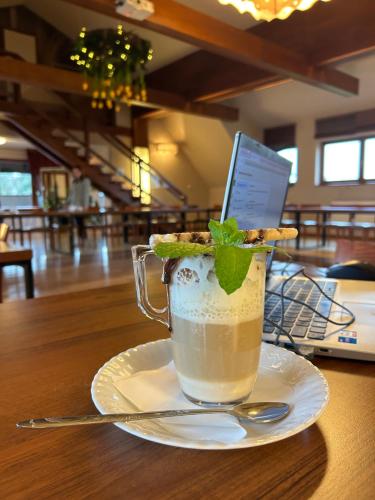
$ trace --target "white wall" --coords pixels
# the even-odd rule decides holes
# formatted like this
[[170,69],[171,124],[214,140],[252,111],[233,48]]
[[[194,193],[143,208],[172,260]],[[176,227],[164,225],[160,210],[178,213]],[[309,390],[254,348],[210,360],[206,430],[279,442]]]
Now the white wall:
[[[255,127],[250,120],[241,119],[237,122],[229,123],[215,119],[177,113],[171,113],[166,118],[150,121],[149,130],[149,139],[151,146],[151,163],[178,187],[188,195],[189,203],[204,207],[222,204],[235,132],[241,130],[257,139],[261,138],[262,132],[260,128]],[[164,143],[171,142],[178,144],[179,150],[177,155],[158,153],[153,146],[156,143]]]
[[7,148],[1,146],[0,149],[0,159],[7,160],[27,160],[27,153],[25,149]]
[[297,121],[296,136],[296,141],[298,149],[299,158],[298,165],[298,182],[294,186],[290,188],[287,201],[290,203],[313,204],[328,204],[334,201],[375,201],[375,184],[355,186],[318,186],[315,181],[317,171],[319,168],[319,141],[314,138],[315,128],[315,120],[312,118]]
[[[155,168],[173,184],[188,196],[188,200],[189,204],[195,204],[199,206],[206,206],[208,202],[208,188],[203,178],[197,170],[189,157],[186,153],[186,141],[184,121],[184,116],[174,113],[172,113],[166,117],[161,119],[150,120],[149,127],[150,157],[151,165]],[[176,154],[158,152],[154,145],[158,143],[172,143],[178,143],[178,153]],[[169,203],[176,204],[176,200],[170,197],[165,198],[165,193],[155,188],[151,191],[163,201]]]
[[375,108],[374,90],[375,86],[375,53],[368,54],[337,65],[338,69],[359,78],[359,95],[349,97],[317,88],[300,82],[291,81],[282,85],[275,86],[256,92],[248,92],[233,101],[249,119],[263,129],[289,124],[296,123],[296,139],[299,150],[299,176],[298,183],[289,190],[288,201],[294,203],[310,203],[325,204],[334,201],[375,201],[375,185],[347,186],[316,186],[315,181],[317,142],[314,137],[315,119],[327,117]]

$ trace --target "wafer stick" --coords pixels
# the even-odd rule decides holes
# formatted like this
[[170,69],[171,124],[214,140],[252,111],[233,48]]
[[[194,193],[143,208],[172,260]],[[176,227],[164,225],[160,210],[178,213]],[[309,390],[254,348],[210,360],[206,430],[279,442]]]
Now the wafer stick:
[[[249,244],[259,243],[267,241],[271,241],[293,239],[297,237],[298,233],[297,229],[293,228],[261,228],[255,229],[245,230],[246,236],[244,243]],[[184,242],[206,244],[212,243],[211,232],[187,232],[183,233],[155,234],[150,236],[149,243],[153,249],[158,243],[172,242]]]

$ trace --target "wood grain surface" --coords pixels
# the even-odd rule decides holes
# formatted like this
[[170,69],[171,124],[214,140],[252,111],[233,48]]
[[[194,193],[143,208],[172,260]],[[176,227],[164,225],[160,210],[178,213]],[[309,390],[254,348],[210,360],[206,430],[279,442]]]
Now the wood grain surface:
[[[14,425],[18,420],[51,415],[87,414],[95,411],[90,395],[90,384],[97,370],[112,356],[132,346],[168,336],[167,329],[141,315],[135,303],[133,284],[128,284],[19,302],[12,302],[0,305],[0,378],[1,382],[0,469],[0,497],[6,499],[82,498],[167,499],[250,499],[271,498],[306,499],[374,499],[375,428],[374,424],[375,392],[374,365],[370,363],[316,358],[316,363],[323,371],[329,382],[331,397],[327,410],[315,425],[295,436],[279,442],[256,448],[221,451],[203,451],[174,448],[150,442],[131,436],[112,425],[48,430],[17,430]],[[155,285],[153,295],[159,304],[163,299],[163,290]]]
[[0,241],[0,264],[24,261],[32,259],[32,250],[27,248],[19,247]]

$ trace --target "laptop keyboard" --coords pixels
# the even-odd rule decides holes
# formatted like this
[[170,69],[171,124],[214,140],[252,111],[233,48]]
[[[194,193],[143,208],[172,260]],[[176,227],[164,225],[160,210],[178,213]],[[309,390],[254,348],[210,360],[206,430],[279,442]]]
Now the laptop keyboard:
[[[316,340],[323,340],[326,332],[327,324],[327,320],[322,318],[306,307],[301,304],[289,301],[288,298],[297,299],[307,304],[328,318],[330,313],[332,304],[318,289],[309,279],[292,279],[284,286],[284,316],[283,329],[287,331],[296,340],[306,338]],[[281,297],[270,294],[266,294],[264,317],[270,319],[277,324],[281,324]],[[329,281],[322,279],[316,281],[329,297],[333,298],[337,286],[336,282]],[[266,340],[273,340],[276,336],[279,330],[265,320],[263,330],[266,335]],[[282,284],[271,290],[280,293]]]

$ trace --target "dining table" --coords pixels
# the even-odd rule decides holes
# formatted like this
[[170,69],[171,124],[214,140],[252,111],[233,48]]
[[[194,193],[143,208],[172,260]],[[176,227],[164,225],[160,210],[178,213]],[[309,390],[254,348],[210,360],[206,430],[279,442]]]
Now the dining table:
[[293,219],[292,225],[298,230],[298,236],[295,240],[296,249],[300,249],[301,237],[301,228],[303,224],[302,217],[305,215],[315,216],[315,225],[321,228],[321,245],[325,247],[327,240],[327,223],[329,222],[329,218],[334,215],[340,215],[348,216],[351,224],[355,227],[354,220],[355,216],[359,215],[371,217],[375,217],[375,204],[367,205],[314,205],[292,204],[287,204],[284,208],[284,214],[292,215]]
[[4,267],[11,266],[21,266],[24,270],[25,292],[26,298],[34,298],[34,283],[32,267],[32,261],[33,253],[31,249],[9,244],[4,241],[0,241],[0,304],[2,301],[2,271]]
[[[16,422],[35,417],[94,414],[96,410],[90,395],[91,381],[101,366],[117,354],[135,346],[168,337],[169,333],[165,327],[144,317],[136,305],[134,284],[130,283],[84,291],[0,304],[0,377],[1,383],[0,470],[0,497],[4,499],[37,499],[52,498],[75,499],[268,499],[351,499],[368,500],[375,497],[375,365],[369,362],[321,357],[315,357],[312,362],[322,371],[328,382],[330,394],[328,406],[316,423],[289,438],[266,445],[242,449],[206,450],[188,449],[163,445],[136,437],[111,424],[36,430],[16,428]],[[150,277],[151,299],[159,305],[165,300],[165,293],[157,273]]]
[[128,243],[129,229],[140,224],[144,225],[144,235],[147,240],[153,232],[153,228],[160,221],[173,220],[174,230],[178,228],[182,231],[190,230],[195,225],[206,227],[211,218],[220,219],[221,207],[206,207],[202,208],[190,206],[161,207],[149,206],[124,206],[126,207],[100,208],[94,207],[82,209],[75,209],[61,208],[57,209],[29,208],[10,210],[0,209],[0,222],[5,221],[9,224],[14,243],[18,233],[20,244],[24,245],[24,236],[30,232],[25,221],[35,220],[41,222],[35,228],[43,234],[45,244],[47,248],[47,234],[50,234],[50,249],[56,250],[52,238],[54,226],[66,229],[69,237],[69,253],[73,255],[77,244],[74,228],[76,219],[81,218],[87,221],[93,218],[97,221],[91,227],[109,228],[111,225],[109,221],[110,217],[116,217],[120,220],[114,225],[121,227],[124,243]]

